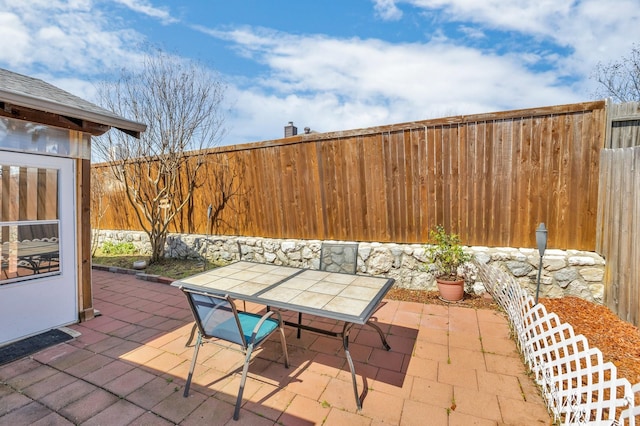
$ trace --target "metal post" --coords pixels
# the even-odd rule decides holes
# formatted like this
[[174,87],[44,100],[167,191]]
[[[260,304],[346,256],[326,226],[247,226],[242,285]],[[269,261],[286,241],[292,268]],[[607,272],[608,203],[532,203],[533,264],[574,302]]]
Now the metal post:
[[203,271],[206,270],[207,266],[207,256],[206,258],[209,239],[210,225],[210,220],[212,212],[212,204],[209,204],[207,211],[206,235],[205,246],[205,248],[203,258]]
[[540,223],[536,231],[536,240],[539,253],[539,263],[537,281],[537,285],[535,302],[537,305],[538,301],[543,260],[544,253],[546,249],[547,243],[547,235],[548,233],[544,223]]

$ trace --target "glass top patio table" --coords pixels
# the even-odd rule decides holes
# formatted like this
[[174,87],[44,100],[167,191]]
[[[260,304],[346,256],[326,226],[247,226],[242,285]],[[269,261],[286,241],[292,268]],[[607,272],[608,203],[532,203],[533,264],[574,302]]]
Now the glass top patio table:
[[214,269],[174,282],[173,286],[214,293],[278,308],[359,324],[366,324],[379,303],[394,283],[394,279],[388,278],[340,273],[240,261],[226,266]]
[[394,279],[323,271],[239,261],[226,266],[214,269],[173,282],[173,286],[216,295],[227,295],[234,299],[249,301],[275,308],[292,310],[304,314],[309,314],[345,322],[341,333],[286,321],[285,324],[306,330],[342,338],[344,352],[350,369],[355,400],[359,411],[362,407],[362,400],[367,391],[366,379],[363,375],[363,396],[359,395],[354,365],[349,350],[349,333],[354,324],[368,325],[376,330],[385,349],[390,350],[382,329],[370,318],[380,302],[394,283]]
[[59,265],[52,268],[51,260],[59,257],[59,241],[37,240],[24,240],[26,241],[6,242],[2,243],[0,249],[2,260],[3,270],[11,257],[26,263],[21,267],[32,271],[32,274],[38,274],[45,270],[49,272],[55,272],[59,270]]

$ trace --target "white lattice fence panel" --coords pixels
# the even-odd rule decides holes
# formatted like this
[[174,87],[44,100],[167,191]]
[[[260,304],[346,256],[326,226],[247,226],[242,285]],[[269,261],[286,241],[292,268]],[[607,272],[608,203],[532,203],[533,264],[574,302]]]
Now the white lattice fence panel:
[[522,351],[524,347],[524,337],[523,333],[525,324],[524,319],[529,309],[535,304],[533,300],[526,292],[515,280],[512,276],[496,268],[485,265],[478,265],[477,273],[480,280],[488,291],[507,314],[511,322],[517,342]]
[[640,408],[634,404],[634,393],[640,393],[640,383],[632,388],[627,379],[617,377],[616,367],[611,363],[604,363],[600,349],[590,348],[587,339],[581,335],[576,335],[570,324],[562,323],[555,313],[548,313],[543,304],[536,304],[533,298],[524,291],[511,275],[487,265],[478,265],[478,277],[509,317],[518,344],[530,369],[534,373],[536,382],[541,386],[543,396],[552,415],[563,424],[571,425],[576,424],[626,425],[635,426],[636,416],[640,415]]
[[621,417],[622,424],[627,425],[635,425],[634,420],[638,420],[640,417],[640,404],[637,403],[640,398],[640,383],[633,385],[632,390],[636,398],[636,405],[630,405],[627,409],[623,410]]

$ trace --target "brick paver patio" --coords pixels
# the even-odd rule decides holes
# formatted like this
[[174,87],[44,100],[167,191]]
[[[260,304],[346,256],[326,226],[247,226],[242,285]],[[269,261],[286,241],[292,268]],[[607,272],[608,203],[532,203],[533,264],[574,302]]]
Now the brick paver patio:
[[[382,349],[378,335],[369,327],[353,327],[350,347],[356,368],[360,390],[367,388],[362,411],[357,413],[349,372],[340,340],[303,331],[301,339],[296,338],[294,329],[286,330],[291,367],[285,370],[277,336],[256,354],[250,368],[239,422],[233,422],[232,417],[242,363],[242,353],[213,344],[206,344],[201,349],[189,397],[182,396],[193,348],[184,347],[192,325],[192,318],[185,298],[179,290],[165,284],[137,280],[134,276],[99,271],[93,271],[95,305],[102,315],[90,321],[69,327],[82,334],[77,338],[0,367],[0,425],[216,425],[220,424],[275,425],[548,425],[550,419],[538,390],[528,375],[510,334],[506,318],[495,311],[421,304],[386,300],[374,316],[387,335],[392,351]],[[324,321],[306,315],[305,321]],[[340,327],[327,321],[324,327]],[[247,306],[257,312],[263,307]]]

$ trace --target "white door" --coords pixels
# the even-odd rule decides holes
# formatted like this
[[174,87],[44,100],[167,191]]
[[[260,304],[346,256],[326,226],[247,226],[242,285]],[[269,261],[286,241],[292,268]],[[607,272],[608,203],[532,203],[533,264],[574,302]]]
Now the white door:
[[0,238],[2,245],[2,263],[0,271],[0,345],[61,326],[77,322],[78,315],[77,288],[75,209],[75,163],[72,159],[0,151]]

